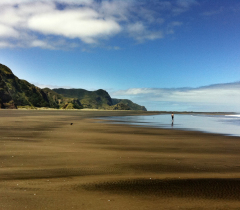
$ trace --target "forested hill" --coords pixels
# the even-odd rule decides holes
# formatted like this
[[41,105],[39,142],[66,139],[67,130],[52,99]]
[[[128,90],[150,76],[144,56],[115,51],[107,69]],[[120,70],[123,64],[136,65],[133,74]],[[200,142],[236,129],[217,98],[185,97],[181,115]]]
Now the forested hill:
[[122,103],[130,107],[132,111],[133,110],[138,110],[147,111],[147,109],[143,106],[141,106],[135,103],[130,100],[126,99],[118,99],[112,98],[113,105],[120,103]]
[[87,108],[94,109],[117,110],[147,110],[139,108],[142,107],[132,102],[127,103],[124,101],[115,101],[118,99],[112,99],[108,93],[104,90],[100,89],[96,91],[89,91],[82,89],[52,89],[46,88],[42,89],[32,84],[25,80],[20,79],[16,76],[13,73],[6,65],[0,64],[0,108],[6,109],[29,108],[43,107],[61,109],[78,109]]
[[0,63],[0,108],[19,108],[23,107],[28,108],[42,107],[57,108],[66,108],[70,105],[71,108],[75,108],[79,109],[83,107],[78,100],[64,97],[54,92],[49,89],[42,89],[32,84],[25,80],[20,79],[12,73],[12,71],[6,66]]
[[121,99],[112,99],[108,93],[107,91],[100,89],[96,91],[88,91],[84,89],[65,89],[61,88],[59,89],[53,89],[53,91],[66,97],[71,97],[78,98],[83,106],[84,108],[101,109],[113,109],[134,110],[138,110],[147,111],[145,107],[132,102],[131,100]]

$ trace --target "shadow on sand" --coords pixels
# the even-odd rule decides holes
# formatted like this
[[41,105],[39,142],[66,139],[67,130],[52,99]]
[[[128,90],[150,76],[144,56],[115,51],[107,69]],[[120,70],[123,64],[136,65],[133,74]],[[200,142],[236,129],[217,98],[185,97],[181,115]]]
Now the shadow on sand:
[[131,180],[123,180],[112,182],[96,183],[84,185],[83,188],[90,191],[106,191],[110,193],[124,194],[145,195],[158,196],[162,196],[183,197],[181,198],[188,197],[197,198],[212,199],[235,200],[240,200],[240,194],[239,192],[240,188],[240,179],[163,179],[165,180],[157,179],[133,179]]

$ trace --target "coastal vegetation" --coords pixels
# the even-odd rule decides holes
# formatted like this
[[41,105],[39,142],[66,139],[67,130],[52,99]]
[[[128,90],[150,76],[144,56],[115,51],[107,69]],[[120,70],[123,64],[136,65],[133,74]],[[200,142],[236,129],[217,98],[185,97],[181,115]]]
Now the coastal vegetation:
[[0,63],[0,108],[7,109],[13,109],[22,108],[31,109],[43,107],[47,108],[62,109],[81,109],[85,108],[92,109],[115,110],[138,110],[147,111],[145,107],[132,102],[131,100],[123,99],[112,99],[108,92],[102,89],[94,91],[90,91],[83,89],[62,89],[64,88],[50,90],[52,89],[46,88],[42,89],[32,84],[25,80],[20,79],[14,75],[10,68]]

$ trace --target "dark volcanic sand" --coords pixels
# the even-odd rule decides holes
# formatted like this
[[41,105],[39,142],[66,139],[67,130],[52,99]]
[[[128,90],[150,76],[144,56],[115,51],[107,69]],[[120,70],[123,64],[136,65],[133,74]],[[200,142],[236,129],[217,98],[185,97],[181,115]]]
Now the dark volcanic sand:
[[132,114],[136,114],[140,112],[108,111],[86,111],[0,110],[0,210],[16,210],[29,209],[33,210],[52,209],[110,210],[177,209],[240,209],[240,137],[232,137],[196,132],[134,127],[122,125],[98,123],[92,117]]

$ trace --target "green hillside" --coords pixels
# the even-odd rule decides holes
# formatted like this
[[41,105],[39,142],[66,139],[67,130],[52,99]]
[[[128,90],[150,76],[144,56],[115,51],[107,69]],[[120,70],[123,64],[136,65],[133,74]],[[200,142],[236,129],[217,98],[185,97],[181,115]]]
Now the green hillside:
[[111,106],[113,105],[112,100],[109,94],[104,90],[100,89],[96,91],[89,91],[82,89],[65,89],[61,88],[59,89],[54,89],[52,90],[59,94],[60,94],[65,97],[74,98],[75,98],[79,99],[83,107],[83,108],[98,109],[108,109],[110,105]]
[[25,107],[30,108],[43,107],[61,109],[79,109],[86,108],[93,109],[116,110],[141,110],[146,111],[146,108],[137,104],[136,104],[129,100],[115,99],[111,98],[107,91],[100,89],[96,91],[89,91],[82,89],[62,89],[64,88],[50,90],[52,89],[46,88],[42,89],[32,84],[25,80],[20,79],[12,73],[12,71],[6,66],[0,63],[0,108],[13,109]]
[[3,78],[1,74],[0,76],[0,108],[12,108],[12,109],[16,108],[16,104],[15,104],[13,99],[8,89],[8,87]]
[[6,65],[0,64],[0,104],[1,108],[6,108],[29,107],[39,107],[60,108],[64,108],[67,104],[72,103],[73,105],[72,107],[77,109],[82,108],[80,101],[76,99],[69,98],[65,98],[62,96],[49,89],[42,89],[30,83],[25,80],[22,80],[15,76],[12,72]]
[[65,97],[68,97],[75,98],[79,99],[83,107],[84,108],[97,109],[118,110],[138,110],[147,111],[145,107],[132,102],[131,100],[123,99],[112,99],[108,93],[107,91],[101,89],[94,91],[89,91],[82,89],[65,89],[61,88],[59,89],[53,89],[53,91]]
[[64,97],[63,95],[59,94],[52,90],[48,88],[44,88],[43,90],[47,95],[49,99],[50,107],[52,107],[56,105],[57,103],[57,108],[64,109],[82,109],[83,107],[80,101],[80,100],[73,98]]
[[3,108],[9,108],[13,107],[13,103],[15,108],[18,106],[24,106],[43,107],[49,107],[49,101],[47,95],[39,88],[35,86],[24,80],[21,80],[12,73],[12,72],[7,66],[0,64],[0,76],[1,82],[0,80],[1,98],[1,103]]
[[129,107],[130,107],[131,110],[138,110],[147,111],[147,109],[143,106],[137,105],[139,104],[134,103],[130,100],[126,99],[112,99],[113,105],[120,103],[127,105]]

